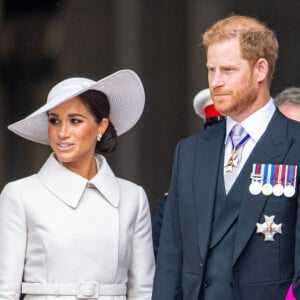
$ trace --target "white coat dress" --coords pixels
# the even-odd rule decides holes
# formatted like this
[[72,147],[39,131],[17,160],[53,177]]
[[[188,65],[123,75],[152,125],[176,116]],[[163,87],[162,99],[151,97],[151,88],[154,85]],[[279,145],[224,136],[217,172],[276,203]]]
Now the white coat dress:
[[[103,156],[96,156],[99,172],[89,181],[67,169],[51,154],[39,172],[33,175],[7,184],[0,195],[0,300],[19,300],[22,282],[33,283],[75,284],[95,282],[102,284],[127,284],[127,290],[126,295],[120,296],[113,295],[109,296],[97,295],[92,297],[108,300],[138,299],[142,300],[151,299],[154,270],[150,212],[147,198],[142,187],[126,180],[115,177],[107,162]],[[77,299],[79,295],[68,296],[34,295],[27,293],[24,300],[68,300]]]

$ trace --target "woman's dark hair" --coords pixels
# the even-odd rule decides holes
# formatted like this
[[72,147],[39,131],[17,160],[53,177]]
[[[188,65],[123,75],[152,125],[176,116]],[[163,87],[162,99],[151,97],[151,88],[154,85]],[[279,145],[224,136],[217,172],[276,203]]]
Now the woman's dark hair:
[[[97,124],[100,124],[103,118],[109,118],[110,112],[110,105],[108,99],[106,95],[100,91],[92,90],[88,90],[78,96],[83,104],[87,107],[94,117]],[[113,124],[109,120],[109,125],[107,129],[103,135],[101,141],[97,142],[95,152],[101,154],[112,152],[116,149],[117,143],[117,134]]]

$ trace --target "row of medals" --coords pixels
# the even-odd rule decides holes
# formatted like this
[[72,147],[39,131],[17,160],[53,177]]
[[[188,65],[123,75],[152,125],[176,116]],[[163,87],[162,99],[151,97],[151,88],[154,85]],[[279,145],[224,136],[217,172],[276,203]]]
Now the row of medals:
[[251,174],[251,177],[250,177],[252,181],[249,187],[249,190],[252,195],[257,195],[261,193],[266,196],[270,196],[271,195],[280,196],[285,195],[283,196],[291,198],[290,197],[294,196],[295,192],[295,188],[292,184],[288,184],[284,186],[281,182],[279,182],[274,185],[273,185],[269,182],[267,182],[263,184],[263,176],[256,174]]

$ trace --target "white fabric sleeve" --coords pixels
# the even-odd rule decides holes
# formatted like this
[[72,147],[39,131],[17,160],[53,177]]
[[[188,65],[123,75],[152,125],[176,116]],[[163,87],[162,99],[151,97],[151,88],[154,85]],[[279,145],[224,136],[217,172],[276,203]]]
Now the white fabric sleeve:
[[132,260],[129,268],[128,277],[128,300],[151,300],[152,296],[152,291],[155,268],[154,256],[152,238],[152,232],[150,211],[147,197],[143,189],[140,187],[140,192],[139,207],[134,229],[132,251]]
[[21,290],[21,286],[23,274],[26,247],[27,233],[25,212],[21,200],[21,191],[17,191],[17,184],[9,183],[4,188],[0,196],[0,300],[19,300]]

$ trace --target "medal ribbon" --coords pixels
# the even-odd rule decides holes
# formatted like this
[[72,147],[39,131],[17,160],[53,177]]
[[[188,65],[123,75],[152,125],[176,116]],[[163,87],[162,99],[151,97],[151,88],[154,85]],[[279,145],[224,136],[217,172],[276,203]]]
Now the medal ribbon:
[[282,176],[284,174],[285,166],[286,165],[280,165],[276,164],[275,167],[275,175],[273,181],[273,195],[278,197],[282,195],[284,193],[284,189],[283,180],[284,180]]
[[251,178],[255,178],[256,176],[256,171],[257,165],[255,162],[252,166],[252,169]]
[[274,186],[275,178],[275,174],[276,166],[273,164],[271,164],[271,172],[270,176],[271,176],[269,180],[270,180],[271,185]]
[[285,169],[285,165],[276,165],[275,174],[275,184],[282,184],[283,180],[283,176]]
[[293,177],[294,166],[292,165],[290,165],[289,168],[288,182],[287,183],[288,185],[292,185]]
[[295,165],[286,165],[285,174],[285,186],[290,185],[292,185],[295,189],[296,181],[297,167],[299,166]]
[[293,185],[296,190],[296,182],[297,172],[298,166],[296,165],[294,166],[293,181]]
[[295,188],[296,179],[297,169],[297,165],[293,165],[291,166],[292,170],[290,172],[289,176],[289,180],[288,184],[290,184]]
[[274,185],[278,183],[279,179],[278,181],[279,166],[280,165],[276,165],[275,168],[275,172],[274,181],[272,185],[274,186]]
[[285,180],[285,186],[290,185],[292,185],[293,177],[294,166],[292,165],[288,165],[286,166],[286,170],[285,175],[286,173]]
[[260,176],[261,168],[261,164],[256,164],[255,176],[257,180]]
[[232,132],[230,135],[230,138],[232,146],[232,151],[236,151],[237,150],[249,140],[250,136],[248,133],[240,142],[235,145],[234,145],[232,137]]
[[285,182],[284,189],[284,195],[287,197],[292,197],[295,193],[296,180],[297,172],[297,165],[286,165],[285,179],[284,184]]
[[290,166],[288,165],[286,165],[285,170],[284,185],[285,186],[287,186],[288,181],[288,177],[287,174]]
[[260,175],[262,180],[263,178],[263,184],[264,182],[264,178],[265,174],[266,164],[261,164],[261,172]]
[[267,169],[264,173],[264,184],[272,182],[271,181],[271,176],[272,168],[272,164],[268,164],[266,165]]
[[254,163],[252,167],[251,179],[257,181],[262,179],[261,170],[262,170],[261,166],[262,165],[258,163]]

